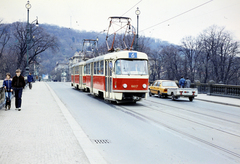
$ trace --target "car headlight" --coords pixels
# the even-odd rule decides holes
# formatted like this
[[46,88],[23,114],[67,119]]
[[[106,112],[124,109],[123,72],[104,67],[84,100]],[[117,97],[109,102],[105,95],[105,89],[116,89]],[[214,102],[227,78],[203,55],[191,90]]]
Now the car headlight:
[[145,88],[148,86],[145,84],[143,84],[142,87]]
[[127,88],[127,84],[123,84],[123,88]]

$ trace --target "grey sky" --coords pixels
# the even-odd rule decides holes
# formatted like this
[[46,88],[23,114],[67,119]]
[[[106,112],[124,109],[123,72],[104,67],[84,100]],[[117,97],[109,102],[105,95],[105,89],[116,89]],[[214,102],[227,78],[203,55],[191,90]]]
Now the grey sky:
[[[57,25],[64,27],[70,27],[74,29],[99,32],[107,28],[109,23],[108,17],[113,16],[124,16],[132,18],[132,25],[136,27],[137,21],[135,13],[136,8],[139,7],[141,13],[139,17],[140,24],[139,27],[140,35],[157,38],[168,41],[171,43],[179,44],[182,38],[190,35],[192,36],[196,36],[205,29],[213,24],[224,27],[233,34],[234,38],[239,41],[240,39],[240,24],[239,20],[240,14],[240,0],[214,0],[209,3],[183,15],[154,27],[144,30],[145,29],[168,19],[204,3],[208,2],[210,0],[143,0],[131,10],[124,15],[122,15],[141,0],[58,0],[31,0],[30,3],[32,6],[30,10],[30,23],[38,16],[40,25],[42,23]],[[3,19],[3,23],[11,23],[17,21],[26,21],[27,17],[27,11],[25,7],[27,0],[0,0],[0,19]]]

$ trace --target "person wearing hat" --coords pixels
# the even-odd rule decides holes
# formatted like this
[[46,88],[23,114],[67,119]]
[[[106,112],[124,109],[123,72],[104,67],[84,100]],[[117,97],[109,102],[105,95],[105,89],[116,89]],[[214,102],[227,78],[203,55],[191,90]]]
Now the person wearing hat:
[[18,69],[16,71],[16,76],[13,77],[12,84],[13,89],[14,87],[15,95],[15,102],[16,110],[21,111],[22,95],[22,91],[25,85],[25,81],[23,76],[21,75],[21,71],[22,70]]

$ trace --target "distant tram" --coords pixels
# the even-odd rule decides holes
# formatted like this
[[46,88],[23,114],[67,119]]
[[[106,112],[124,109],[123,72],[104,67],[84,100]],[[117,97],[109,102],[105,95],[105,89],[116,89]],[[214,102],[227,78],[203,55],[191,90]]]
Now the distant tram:
[[86,61],[78,63],[72,66],[71,85],[78,89],[81,89],[85,91],[89,91],[93,95],[102,97],[106,100],[115,101],[118,103],[123,102],[135,102],[147,97],[148,89],[148,77],[149,79],[148,70],[148,58],[146,54],[141,52],[133,51],[119,51],[110,53],[90,59]]

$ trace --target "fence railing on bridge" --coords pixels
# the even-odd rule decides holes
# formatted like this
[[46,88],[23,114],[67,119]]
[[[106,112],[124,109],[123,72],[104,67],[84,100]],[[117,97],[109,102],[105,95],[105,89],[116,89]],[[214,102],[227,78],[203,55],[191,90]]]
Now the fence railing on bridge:
[[[196,88],[198,89],[198,93],[203,94],[213,95],[218,96],[223,96],[227,97],[240,98],[240,86],[238,85],[228,85],[220,84],[202,83],[192,83],[191,86],[191,88]],[[151,85],[154,82],[150,82]]]
[[4,102],[5,96],[5,91],[3,87],[2,88],[3,82],[3,80],[0,80],[0,110],[2,107]]

